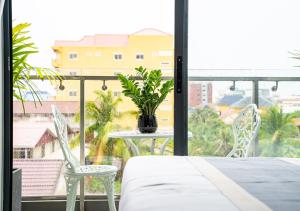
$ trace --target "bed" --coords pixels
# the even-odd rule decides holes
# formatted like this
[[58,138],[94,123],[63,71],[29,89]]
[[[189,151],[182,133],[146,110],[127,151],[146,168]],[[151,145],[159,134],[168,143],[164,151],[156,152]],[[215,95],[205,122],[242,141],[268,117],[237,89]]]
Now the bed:
[[[220,158],[185,157],[169,156],[144,156],[131,158],[128,162],[125,168],[123,176],[121,196],[119,207],[119,211],[180,211],[184,210],[193,211],[206,210],[204,211],[217,210],[227,211],[246,210],[256,211],[279,210],[299,210],[300,206],[300,164],[299,160],[294,160],[290,162],[286,160],[267,158],[254,158],[242,159]],[[275,192],[279,190],[285,193],[281,195]]]

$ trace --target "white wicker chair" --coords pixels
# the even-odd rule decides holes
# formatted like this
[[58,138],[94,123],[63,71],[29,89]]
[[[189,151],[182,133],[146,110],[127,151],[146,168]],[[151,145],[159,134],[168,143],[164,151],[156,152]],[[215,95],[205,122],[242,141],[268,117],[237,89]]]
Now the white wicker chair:
[[234,138],[234,145],[232,151],[226,156],[229,157],[248,157],[251,145],[256,138],[258,134],[259,129],[261,120],[259,114],[257,107],[255,104],[251,104],[247,106],[239,113],[239,114],[234,121],[232,126],[233,130]]
[[114,180],[118,169],[114,166],[106,165],[85,165],[81,166],[76,158],[72,153],[68,145],[67,126],[66,121],[64,117],[54,105],[52,105],[52,110],[54,118],[54,122],[57,135],[61,148],[65,158],[65,176],[67,196],[67,200],[66,211],[74,211],[75,207],[77,188],[79,182],[82,177],[87,176],[96,176],[102,179],[104,185],[106,190],[108,199],[109,207],[110,211],[116,211],[114,197]]

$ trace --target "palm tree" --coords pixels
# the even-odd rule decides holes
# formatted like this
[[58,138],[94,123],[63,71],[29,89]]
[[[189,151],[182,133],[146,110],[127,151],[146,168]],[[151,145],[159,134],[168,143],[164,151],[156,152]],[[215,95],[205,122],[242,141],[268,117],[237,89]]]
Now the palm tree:
[[38,49],[32,41],[31,43],[31,37],[27,34],[29,34],[28,28],[32,25],[28,23],[22,23],[14,26],[12,30],[12,40],[13,72],[13,77],[12,81],[13,91],[13,96],[17,99],[21,101],[23,108],[23,110],[25,113],[23,92],[29,90],[30,90],[35,103],[37,101],[41,103],[41,98],[38,92],[38,88],[35,84],[30,78],[31,75],[36,75],[39,79],[44,80],[45,78],[51,81],[57,79],[62,80],[59,74],[54,70],[47,68],[35,67],[28,63],[27,59],[34,54],[38,53]]
[[232,132],[229,126],[226,125],[220,118],[219,114],[211,108],[205,108],[207,107],[201,109],[197,109],[190,115],[189,120],[189,129],[193,134],[192,140],[189,144],[190,154],[197,155],[226,155],[230,150],[230,146],[232,142]]
[[[88,158],[95,164],[99,164],[103,161],[104,155],[111,155],[115,154],[118,157],[129,153],[123,151],[128,149],[123,143],[117,140],[109,140],[107,136],[109,131],[110,131],[114,128],[119,127],[113,122],[117,119],[122,117],[122,116],[130,114],[131,115],[135,113],[131,111],[125,112],[121,114],[118,112],[117,108],[122,99],[119,97],[116,98],[113,96],[111,91],[103,92],[105,91],[95,91],[96,99],[92,102],[87,102],[85,106],[85,112],[87,121],[89,126],[85,129],[86,141],[90,143],[89,150]],[[78,134],[71,142],[71,147],[77,146],[80,142],[80,137]],[[79,121],[79,114],[77,114],[75,118],[76,121]]]
[[283,113],[282,108],[278,107],[279,106],[275,106],[268,109],[265,114],[262,115],[262,120],[261,131],[260,133],[261,137],[271,137],[272,144],[274,153],[278,150],[278,146],[283,143],[281,142],[286,138],[295,136],[299,134],[299,131],[297,127],[294,122],[295,118],[299,117],[299,113]]

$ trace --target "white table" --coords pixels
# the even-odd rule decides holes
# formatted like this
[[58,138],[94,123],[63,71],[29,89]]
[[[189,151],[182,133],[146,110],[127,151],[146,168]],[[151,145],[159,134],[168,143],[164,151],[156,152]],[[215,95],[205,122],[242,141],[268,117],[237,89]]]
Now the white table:
[[[140,139],[138,140],[147,139],[152,139],[152,143],[150,149],[151,154],[153,155],[156,141],[159,138],[165,138],[164,142],[160,148],[160,153],[162,156],[164,152],[166,147],[174,136],[174,131],[172,130],[158,130],[154,133],[141,133],[137,130],[133,130],[135,131],[122,131],[112,132],[108,134],[108,138],[119,138],[124,139],[125,142],[128,147],[132,152],[134,156],[136,156],[140,155],[138,148],[131,139]],[[188,138],[192,138],[192,133],[188,131]]]

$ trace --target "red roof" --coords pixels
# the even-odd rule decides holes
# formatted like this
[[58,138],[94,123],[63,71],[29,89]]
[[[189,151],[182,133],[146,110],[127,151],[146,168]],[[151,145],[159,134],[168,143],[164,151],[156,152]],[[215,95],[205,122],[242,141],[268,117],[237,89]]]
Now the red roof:
[[50,196],[55,194],[56,187],[58,179],[60,175],[63,164],[63,160],[57,160],[35,159],[15,159],[13,162],[13,168],[22,168],[22,196]]
[[21,122],[14,122],[13,125],[13,147],[16,148],[35,148],[42,139],[44,137],[46,137],[46,142],[51,141],[56,138],[54,126],[54,122],[37,122],[23,121]]
[[153,28],[145,28],[130,35],[126,34],[97,34],[92,36],[88,35],[89,36],[84,36],[81,40],[77,41],[59,40],[55,41],[54,48],[56,47],[65,46],[88,46],[109,47],[126,47],[128,44],[128,39],[131,35],[138,36],[170,36],[170,34],[164,32]]
[[[51,105],[56,105],[60,112],[67,114],[73,114],[78,113],[80,109],[80,105],[79,101],[43,101],[41,106],[38,102],[36,105],[31,101],[26,101],[28,102],[24,102],[25,109],[25,113],[28,114],[51,114],[52,112]],[[13,101],[13,113],[16,114],[22,114],[24,113],[22,105],[23,104],[19,101]]]

